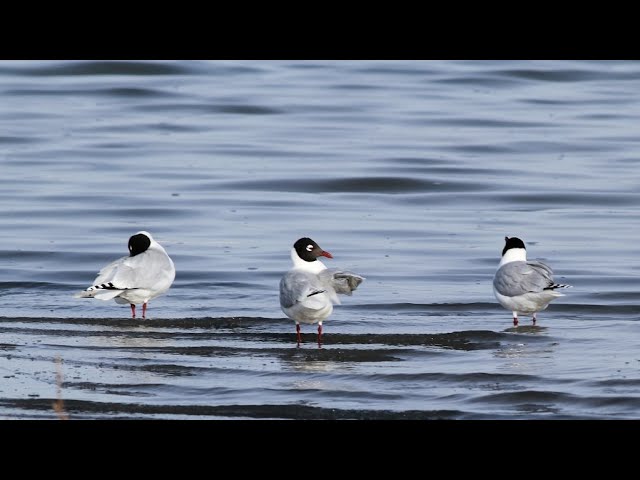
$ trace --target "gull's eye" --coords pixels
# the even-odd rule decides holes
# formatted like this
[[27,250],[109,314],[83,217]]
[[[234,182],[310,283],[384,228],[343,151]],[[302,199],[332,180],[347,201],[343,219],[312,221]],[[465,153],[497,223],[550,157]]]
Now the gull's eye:
[[314,248],[313,245],[307,245],[306,250],[309,252],[311,252],[313,249]]

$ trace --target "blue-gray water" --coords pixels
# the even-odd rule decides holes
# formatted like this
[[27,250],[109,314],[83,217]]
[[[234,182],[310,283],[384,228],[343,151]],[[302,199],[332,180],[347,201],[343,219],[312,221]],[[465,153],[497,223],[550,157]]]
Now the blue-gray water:
[[[639,256],[640,184],[640,62],[385,61],[61,62],[0,62],[0,418],[57,418],[51,404],[57,397],[56,358],[62,359],[61,399],[70,418],[418,418],[488,419],[640,418]],[[308,235],[335,256],[325,264],[357,271],[368,279],[326,320],[323,349],[316,347],[314,326],[303,326],[305,343],[296,349],[294,324],[278,308],[278,282],[290,265],[290,245]],[[149,303],[149,320],[131,320],[128,306],[71,297],[91,283],[104,264],[126,254],[128,236],[142,229],[150,231],[174,259],[178,275],[170,291]],[[525,240],[529,257],[549,262],[559,282],[574,285],[541,313],[537,328],[524,315],[517,330],[492,295],[492,281],[507,234]]]

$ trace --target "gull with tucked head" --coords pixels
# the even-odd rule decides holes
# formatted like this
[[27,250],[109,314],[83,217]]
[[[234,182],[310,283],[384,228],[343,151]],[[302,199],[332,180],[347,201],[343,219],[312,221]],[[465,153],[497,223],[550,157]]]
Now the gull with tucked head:
[[130,254],[115,261],[106,266],[101,270],[91,286],[75,295],[76,298],[96,298],[102,300],[114,299],[119,304],[130,304],[133,319],[136,315],[136,304],[142,304],[142,318],[146,317],[147,304],[152,299],[166,292],[173,283],[175,276],[175,268],[173,262],[161,245],[154,240],[150,233],[141,230],[129,238],[128,247]]

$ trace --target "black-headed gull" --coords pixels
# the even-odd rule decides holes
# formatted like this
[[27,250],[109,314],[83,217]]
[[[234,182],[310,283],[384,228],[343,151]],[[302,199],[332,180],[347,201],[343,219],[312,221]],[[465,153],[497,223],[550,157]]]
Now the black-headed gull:
[[287,316],[295,321],[298,343],[301,343],[300,322],[311,324],[318,323],[318,344],[322,339],[322,322],[333,312],[333,304],[341,304],[337,294],[351,295],[364,279],[364,277],[347,271],[336,269],[329,269],[317,258],[321,256],[329,258],[334,258],[329,252],[325,251],[315,242],[309,238],[305,237],[296,241],[291,250],[291,258],[293,262],[293,268],[284,275],[280,283],[280,304],[283,311]]
[[552,268],[540,261],[527,261],[525,243],[517,237],[505,237],[505,246],[502,253],[502,257],[493,281],[493,288],[495,297],[504,308],[513,312],[513,325],[518,326],[518,313],[532,314],[533,325],[536,325],[536,313],[545,309],[552,300],[565,295],[554,290],[558,288],[570,288],[570,285],[554,283]]
[[175,276],[175,270],[174,263],[161,245],[154,240],[150,233],[143,230],[130,237],[128,244],[130,255],[121,258],[109,264],[100,271],[92,286],[73,296],[77,298],[96,298],[102,300],[114,299],[119,304],[130,303],[133,319],[136,315],[135,308],[137,304],[142,303],[142,318],[146,317],[147,303],[152,299],[166,292],[173,283]]

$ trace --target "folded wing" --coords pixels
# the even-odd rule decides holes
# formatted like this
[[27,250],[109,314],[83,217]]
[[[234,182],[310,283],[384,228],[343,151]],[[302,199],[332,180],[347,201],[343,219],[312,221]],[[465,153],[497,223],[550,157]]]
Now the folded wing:
[[549,266],[539,261],[531,261],[527,262],[511,262],[504,265],[499,269],[494,278],[494,286],[500,294],[511,297],[525,294],[531,292],[540,292],[554,285],[553,278],[553,272]]
[[320,303],[319,299],[313,298],[317,295],[324,292],[325,288],[320,281],[319,276],[300,270],[291,270],[284,275],[280,283],[280,303],[283,308],[289,308],[298,303],[304,303],[312,309],[316,303]]
[[101,269],[93,284],[86,290],[75,295],[77,297],[93,297],[105,300],[116,297],[124,290],[137,289],[143,289],[154,290],[172,282],[175,276],[175,271],[172,262],[164,252],[153,250],[148,250],[134,257],[126,256],[114,261]]

